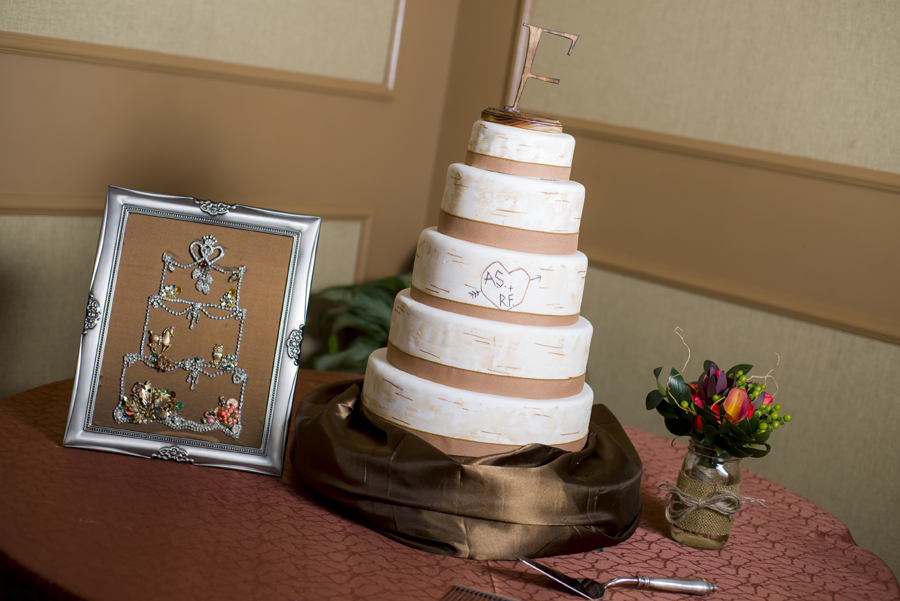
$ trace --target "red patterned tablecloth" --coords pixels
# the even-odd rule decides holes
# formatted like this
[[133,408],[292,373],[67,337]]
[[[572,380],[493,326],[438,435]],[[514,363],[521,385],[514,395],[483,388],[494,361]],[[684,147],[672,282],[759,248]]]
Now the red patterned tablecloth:
[[[71,379],[33,389],[0,402],[0,586],[27,590],[28,598],[147,599],[323,599],[438,600],[456,583],[526,601],[574,599],[546,578],[512,561],[476,561],[438,556],[408,548],[342,516],[315,499],[294,476],[289,464],[282,479],[230,470],[208,468],[61,447],[72,384]],[[704,576],[720,587],[712,599],[899,599],[900,589],[891,571],[876,555],[857,546],[841,522],[811,502],[770,481],[745,470],[741,493],[766,500],[768,510],[751,504],[739,513],[729,544],[717,552],[686,549],[668,538],[663,499],[657,498],[657,485],[675,478],[685,447],[640,430],[625,428],[644,462],[642,525],[629,541],[607,550],[544,559],[544,563],[568,573],[602,579],[639,574],[666,577]],[[681,595],[613,588],[606,597],[615,600],[654,598],[660,601],[690,598]],[[301,371],[297,386],[297,396],[346,375]]]

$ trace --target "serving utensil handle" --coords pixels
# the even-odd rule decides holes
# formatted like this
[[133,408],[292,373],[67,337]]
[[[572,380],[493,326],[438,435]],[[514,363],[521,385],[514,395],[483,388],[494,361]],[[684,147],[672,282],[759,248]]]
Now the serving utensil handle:
[[711,582],[701,578],[681,579],[683,578],[656,578],[641,576],[636,576],[636,588],[644,588],[676,593],[685,593],[697,595],[708,595],[717,591],[717,586]]

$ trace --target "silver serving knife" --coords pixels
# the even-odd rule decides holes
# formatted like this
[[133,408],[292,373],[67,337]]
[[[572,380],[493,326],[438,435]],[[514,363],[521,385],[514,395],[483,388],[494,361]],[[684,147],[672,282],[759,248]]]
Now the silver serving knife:
[[576,594],[592,601],[602,599],[608,587],[615,586],[626,586],[677,593],[685,593],[697,595],[708,595],[717,591],[716,585],[704,579],[656,578],[641,576],[630,578],[617,578],[605,583],[600,583],[588,578],[572,578],[530,559],[514,554],[520,561],[549,577]]

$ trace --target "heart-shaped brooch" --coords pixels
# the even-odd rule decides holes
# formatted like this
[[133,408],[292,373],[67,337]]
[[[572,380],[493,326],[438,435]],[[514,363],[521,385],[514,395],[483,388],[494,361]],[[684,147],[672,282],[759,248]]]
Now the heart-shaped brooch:
[[191,278],[198,280],[195,284],[196,289],[204,294],[209,294],[212,281],[211,269],[212,265],[224,256],[224,251],[223,247],[217,245],[217,241],[215,237],[208,235],[203,237],[202,241],[196,240],[190,244],[190,250],[191,254],[195,260],[194,264],[198,266],[192,271]]

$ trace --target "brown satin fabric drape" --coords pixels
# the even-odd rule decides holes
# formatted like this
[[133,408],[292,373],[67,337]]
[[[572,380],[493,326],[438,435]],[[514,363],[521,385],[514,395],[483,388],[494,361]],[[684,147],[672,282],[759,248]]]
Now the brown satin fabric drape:
[[594,406],[587,445],[582,451],[568,452],[535,443],[510,452],[478,458],[448,456],[416,436],[374,416],[368,418],[361,409],[360,394],[362,379],[328,385],[311,393],[298,404],[295,416],[296,431],[291,452],[293,468],[306,485],[368,526],[407,545],[440,554],[477,559],[514,559],[513,553],[533,557],[581,552],[614,545],[627,539],[637,527],[641,513],[640,484],[642,468],[639,456],[612,413],[602,405]]

